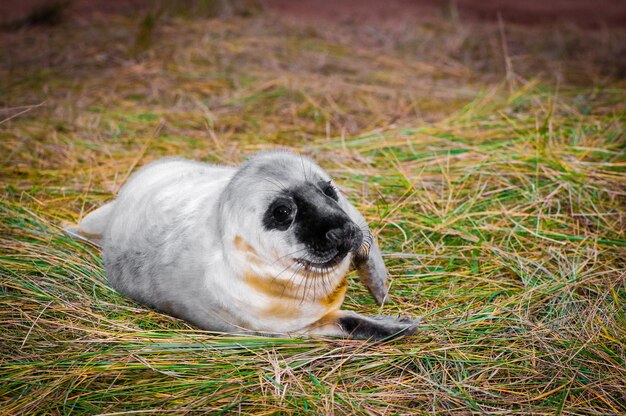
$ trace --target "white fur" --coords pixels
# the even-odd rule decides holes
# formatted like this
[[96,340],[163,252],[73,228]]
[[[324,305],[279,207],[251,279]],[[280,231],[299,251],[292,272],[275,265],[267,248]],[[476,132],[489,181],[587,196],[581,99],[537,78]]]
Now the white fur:
[[[262,208],[283,183],[306,180],[306,175],[317,175],[327,181],[327,175],[306,158],[299,161],[293,180],[286,178],[249,178],[242,183],[247,189],[231,189],[227,199],[223,193],[237,171],[233,168],[211,165],[179,159],[166,159],[148,165],[133,175],[114,201],[92,212],[80,223],[78,230],[84,237],[102,243],[107,277],[114,288],[143,303],[168,312],[173,304],[182,317],[206,329],[225,330],[249,330],[263,332],[286,332],[303,331],[330,311],[317,301],[335,287],[348,271],[350,256],[321,278],[313,279],[305,274],[289,253],[305,249],[278,231],[264,231],[260,225]],[[257,291],[245,281],[248,274],[264,276],[283,282],[290,282],[301,287],[296,299],[280,299]],[[264,312],[278,301],[299,311],[294,317],[268,317]],[[258,261],[250,263],[249,253],[239,251],[234,244],[235,238],[242,238],[258,255]],[[292,171],[293,154],[285,162],[280,157],[275,161]],[[136,253],[134,259],[128,258],[127,253]]]

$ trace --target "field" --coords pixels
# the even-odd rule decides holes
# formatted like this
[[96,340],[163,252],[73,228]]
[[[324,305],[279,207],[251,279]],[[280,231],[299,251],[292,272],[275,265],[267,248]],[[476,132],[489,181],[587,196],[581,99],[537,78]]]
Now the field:
[[[626,60],[626,32],[614,27],[588,31],[569,25],[525,27],[502,23],[463,23],[443,17],[391,26],[301,23],[270,14],[212,19],[165,11],[145,13],[141,19],[120,16],[2,32],[0,72],[0,414],[424,414],[626,414]],[[128,300],[107,286],[98,249],[63,236],[61,228],[112,198],[133,170],[157,158],[170,155],[235,165],[258,150],[287,147],[318,160],[366,217],[378,237],[391,277],[390,303],[379,309],[352,274],[345,307],[362,313],[422,316],[424,324],[415,336],[384,342],[323,339],[241,337],[206,333]]]

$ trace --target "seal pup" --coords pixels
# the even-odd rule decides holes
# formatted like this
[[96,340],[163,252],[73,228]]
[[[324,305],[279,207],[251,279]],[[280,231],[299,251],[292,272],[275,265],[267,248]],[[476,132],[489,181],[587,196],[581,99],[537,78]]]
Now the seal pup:
[[71,236],[88,240],[102,247],[105,275],[113,288],[139,302],[208,330],[221,332],[265,334],[312,334],[369,339],[384,339],[404,334],[412,334],[417,328],[417,320],[384,316],[365,316],[341,309],[347,286],[346,275],[352,265],[378,303],[383,304],[387,294],[387,271],[377,244],[363,217],[337,188],[326,173],[310,159],[287,151],[260,152],[238,168],[221,166],[174,158],[166,158],[147,165],[134,174],[122,188],[115,200],[88,214],[77,226],[65,229]]

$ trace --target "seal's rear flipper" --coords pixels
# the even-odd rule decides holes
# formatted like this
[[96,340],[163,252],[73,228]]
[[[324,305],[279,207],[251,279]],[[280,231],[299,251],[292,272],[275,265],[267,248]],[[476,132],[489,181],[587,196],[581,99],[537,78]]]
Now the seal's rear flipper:
[[91,212],[76,226],[68,226],[64,228],[65,233],[73,238],[90,242],[100,247],[100,244],[109,221],[110,215],[114,206],[114,201]]

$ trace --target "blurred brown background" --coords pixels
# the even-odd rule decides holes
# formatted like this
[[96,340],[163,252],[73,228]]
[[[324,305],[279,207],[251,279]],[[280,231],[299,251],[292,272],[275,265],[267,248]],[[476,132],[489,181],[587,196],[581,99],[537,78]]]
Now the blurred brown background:
[[66,18],[79,21],[87,21],[111,14],[134,14],[142,10],[157,7],[179,7],[200,9],[222,15],[249,13],[257,9],[310,21],[320,20],[346,22],[368,22],[385,23],[447,15],[451,18],[465,20],[497,20],[499,15],[507,22],[533,25],[549,23],[559,23],[574,24],[582,27],[593,28],[625,26],[626,22],[626,0],[526,0],[522,1],[488,0],[301,0],[201,0],[197,1],[181,0],[166,0],[160,1],[138,0],[6,0],[0,3],[0,20],[3,26],[18,26],[24,23],[47,24],[54,23],[55,19]]

